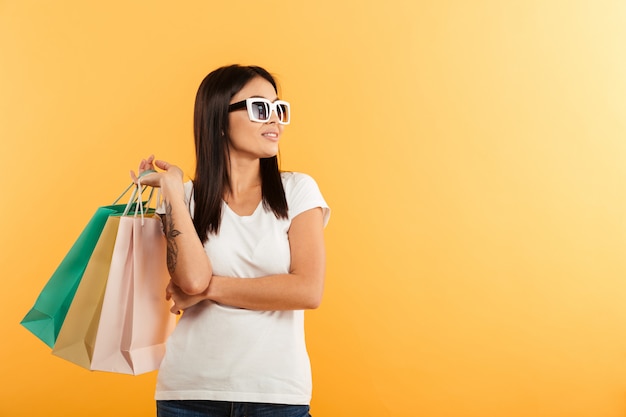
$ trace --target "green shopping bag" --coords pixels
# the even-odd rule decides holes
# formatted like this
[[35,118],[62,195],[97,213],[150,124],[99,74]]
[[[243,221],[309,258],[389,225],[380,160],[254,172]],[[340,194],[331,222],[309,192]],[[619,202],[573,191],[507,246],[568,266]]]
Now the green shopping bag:
[[113,253],[121,217],[110,215],[92,254],[68,311],[55,343],[52,353],[89,370],[99,321]]
[[66,315],[92,253],[109,216],[122,213],[126,209],[126,204],[99,207],[44,287],[30,310],[22,320],[21,324],[50,347],[53,347]]
[[[91,256],[103,230],[109,216],[126,214],[131,208],[138,207],[137,200],[137,194],[136,187],[128,204],[116,204],[135,184],[131,184],[112,205],[99,207],[94,214],[71,248],[46,284],[36,300],[33,306],[20,323],[23,326],[49,346],[53,347]],[[148,171],[143,174],[146,174],[154,171]]]

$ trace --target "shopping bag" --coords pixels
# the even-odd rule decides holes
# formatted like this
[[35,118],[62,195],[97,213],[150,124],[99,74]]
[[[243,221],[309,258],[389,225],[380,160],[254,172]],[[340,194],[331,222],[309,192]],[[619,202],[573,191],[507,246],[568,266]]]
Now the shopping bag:
[[127,204],[98,207],[96,211],[69,251],[41,291],[33,306],[21,321],[21,325],[27,329],[50,347],[53,347],[88,262],[109,216],[115,214],[121,214],[126,210]]
[[132,364],[133,374],[139,374],[158,369],[165,353],[165,346],[167,339],[176,326],[176,316],[171,313],[171,306],[172,302],[165,300],[165,290],[170,281],[170,275],[167,268],[166,255],[167,248],[160,217],[156,216],[149,220],[154,225],[146,228],[146,224],[141,225],[137,218],[133,218],[133,278],[129,299],[129,309],[133,313],[126,317],[121,347],[122,354],[128,362]]
[[59,333],[55,344],[52,353],[57,356],[67,360],[87,369],[90,369],[91,360],[108,276],[120,220],[120,216],[110,216],[107,221],[86,268],[83,276]]
[[170,279],[166,264],[166,244],[162,229],[161,219],[152,213],[140,216],[128,215],[121,217],[109,272],[91,363],[91,369],[95,370],[137,375],[158,369],[165,351],[165,343],[176,322],[176,318],[170,312],[171,303],[165,300],[165,289]]

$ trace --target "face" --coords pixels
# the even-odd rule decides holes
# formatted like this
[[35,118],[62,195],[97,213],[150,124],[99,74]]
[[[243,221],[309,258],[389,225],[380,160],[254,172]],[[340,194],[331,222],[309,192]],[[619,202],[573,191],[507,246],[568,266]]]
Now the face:
[[[278,123],[278,116],[273,111],[269,120],[264,123],[251,121],[246,109],[229,112],[229,131],[230,141],[229,145],[231,158],[245,158],[254,159],[271,157],[277,155],[279,141],[284,126]],[[246,84],[231,100],[231,104],[253,97],[260,97],[268,99],[273,102],[278,99],[276,92],[271,83],[261,77],[255,77]]]

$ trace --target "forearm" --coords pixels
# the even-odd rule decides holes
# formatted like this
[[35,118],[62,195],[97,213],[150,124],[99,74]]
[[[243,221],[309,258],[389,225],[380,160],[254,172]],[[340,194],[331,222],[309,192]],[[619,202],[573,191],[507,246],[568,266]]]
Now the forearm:
[[252,310],[294,310],[315,309],[320,305],[323,291],[323,276],[308,276],[291,273],[287,274],[272,275],[258,278],[240,278],[217,276],[213,276],[209,287],[205,293],[205,297],[221,304]]
[[289,273],[272,275],[254,278],[212,276],[209,281],[203,281],[203,285],[208,285],[200,296],[186,296],[175,291],[175,302],[180,301],[178,308],[183,309],[204,299],[208,299],[222,304],[245,309],[266,311],[316,309],[321,303],[325,277],[325,252],[323,238],[322,209],[312,209],[297,216],[293,219],[288,233],[291,256]]
[[206,292],[207,298],[222,304],[253,310],[288,310],[315,309],[320,305],[322,297],[325,277],[325,252],[323,238],[323,225],[322,210],[318,208],[309,210],[297,216],[293,219],[288,233],[291,256],[290,270],[288,274],[269,275],[257,278],[238,278],[218,276],[213,276]]
[[201,242],[198,237],[186,204],[180,196],[174,197],[164,193],[165,214],[163,218],[167,247],[167,265],[173,282],[186,293],[191,295],[201,293],[207,289],[212,275],[212,266]]
[[[139,177],[131,170],[131,178],[138,184],[160,187],[165,209],[165,214],[161,216],[167,244],[167,266],[174,285],[188,295],[195,295],[202,294],[208,287],[212,273],[212,267],[202,243],[198,237],[187,205],[185,201],[185,193],[182,170],[176,166],[164,161],[154,159],[154,155],[142,160],[139,166]],[[155,172],[155,165],[163,171],[164,172]]]

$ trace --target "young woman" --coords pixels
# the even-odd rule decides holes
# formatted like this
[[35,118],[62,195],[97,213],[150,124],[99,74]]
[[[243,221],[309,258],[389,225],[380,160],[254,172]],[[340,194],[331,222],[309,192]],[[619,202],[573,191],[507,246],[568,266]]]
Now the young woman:
[[304,335],[304,310],[317,308],[322,298],[325,270],[324,228],[331,213],[314,180],[306,174],[280,171],[277,162],[278,144],[285,125],[290,123],[290,104],[278,98],[276,83],[270,74],[260,67],[232,65],[212,71],[200,84],[195,103],[194,129],[196,152],[196,172],[193,182],[184,182],[182,172],[178,167],[151,157],[141,162],[138,173],[157,168],[159,172],[142,176],[141,183],[161,187],[164,202],[163,219],[168,251],[167,263],[172,278],[165,295],[173,301],[172,312],[182,315],[167,345],[167,352],[159,372],[156,391],[158,417],[243,416],[308,417],[311,394],[311,373]]

